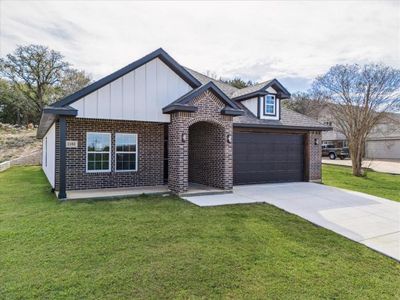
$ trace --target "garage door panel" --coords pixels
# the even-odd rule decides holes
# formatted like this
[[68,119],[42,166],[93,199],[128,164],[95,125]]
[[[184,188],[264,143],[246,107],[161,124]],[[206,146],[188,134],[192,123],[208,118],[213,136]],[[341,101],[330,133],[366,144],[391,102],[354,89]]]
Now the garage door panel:
[[266,183],[269,182],[280,182],[303,181],[304,177],[304,140],[302,135],[262,133],[234,133],[233,155],[234,169],[234,184]]

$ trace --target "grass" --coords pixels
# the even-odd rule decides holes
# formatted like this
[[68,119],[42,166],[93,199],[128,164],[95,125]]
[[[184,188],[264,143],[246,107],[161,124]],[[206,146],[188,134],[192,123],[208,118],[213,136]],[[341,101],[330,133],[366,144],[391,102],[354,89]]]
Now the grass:
[[358,244],[269,205],[242,205],[206,208],[199,208],[175,197],[143,196],[137,198],[116,201],[80,202],[59,203],[53,196],[42,172],[38,167],[21,167],[10,169],[0,174],[0,299],[60,298],[97,299],[143,298],[157,299],[178,298],[184,299],[209,298],[259,299],[272,298],[299,299],[312,298],[371,299],[389,299],[398,298],[400,294],[400,265],[395,261]]
[[366,177],[356,177],[352,175],[351,167],[329,165],[323,164],[322,169],[323,177],[323,183],[329,185],[337,187],[362,192],[396,201],[400,201],[400,175],[394,175],[386,173],[377,172],[369,170]]

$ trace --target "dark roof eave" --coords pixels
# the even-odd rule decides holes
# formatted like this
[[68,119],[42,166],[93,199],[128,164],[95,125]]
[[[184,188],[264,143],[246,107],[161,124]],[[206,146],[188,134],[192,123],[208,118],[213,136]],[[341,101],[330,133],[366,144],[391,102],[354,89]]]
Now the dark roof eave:
[[184,106],[197,97],[206,91],[209,90],[221,100],[226,103],[229,108],[233,110],[240,110],[240,109],[235,102],[230,99],[221,89],[212,82],[208,82],[207,84],[201,86],[194,90],[190,91],[176,100],[170,104],[163,108],[163,112],[173,106],[179,105],[180,106]]
[[76,109],[69,106],[65,107],[51,107],[48,106],[43,109],[43,114],[64,115],[62,116],[76,116],[78,112]]
[[194,106],[182,105],[177,104],[175,105],[169,105],[165,107],[162,109],[163,113],[172,113],[180,111],[187,112],[195,112],[199,109],[198,108]]
[[237,101],[241,101],[245,100],[259,96],[262,96],[268,94],[268,92],[264,91],[256,91],[254,92],[240,96],[232,98],[232,100]]
[[[265,91],[256,91],[254,92],[240,96],[232,98],[232,100],[237,101],[242,101],[246,100],[259,96],[264,96],[270,93],[267,92]],[[280,98],[281,100],[290,98],[291,95],[289,94],[280,94],[279,100]]]
[[292,126],[288,125],[268,124],[264,124],[238,123],[234,123],[233,125],[234,127],[245,128],[261,128],[282,129],[291,129],[296,130],[296,129],[300,130],[315,131],[328,131],[332,130],[332,127],[316,126]]
[[43,111],[40,122],[37,132],[36,138],[42,139],[47,133],[48,131],[59,116],[65,116],[76,117],[78,113],[79,112],[75,109],[69,106],[63,107],[54,107],[48,106],[43,109]]
[[250,93],[235,97],[232,98],[232,100],[239,101],[241,101],[249,99],[258,96],[262,96],[268,94],[270,94],[265,90],[268,88],[272,86],[276,86],[281,92],[279,93],[280,97],[280,99],[286,99],[290,98],[291,95],[286,89],[277,79],[273,79],[267,84],[263,86],[258,90]]
[[240,116],[244,114],[244,111],[239,109],[231,109],[225,108],[221,110],[221,114],[225,115],[236,116]]

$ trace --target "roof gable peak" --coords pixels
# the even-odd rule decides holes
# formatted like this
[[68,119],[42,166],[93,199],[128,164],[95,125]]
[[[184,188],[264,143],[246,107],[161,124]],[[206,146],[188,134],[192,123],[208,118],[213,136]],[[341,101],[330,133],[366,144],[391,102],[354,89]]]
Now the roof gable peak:
[[196,107],[189,105],[189,102],[206,91],[210,91],[226,104],[226,108],[221,112],[225,114],[237,115],[241,115],[242,111],[240,107],[225,94],[214,82],[211,81],[189,92],[170,104],[163,108],[163,113],[169,113],[177,111],[189,111],[188,108],[191,111],[196,111]]
[[176,61],[162,48],[159,48],[145,56],[140,59],[135,61],[105,77],[76,92],[52,104],[51,106],[56,107],[61,107],[66,106],[101,88],[102,87],[114,81],[128,73],[140,67],[154,59],[158,58],[162,61],[172,70],[193,88],[201,87],[201,83],[189,72],[184,68]]

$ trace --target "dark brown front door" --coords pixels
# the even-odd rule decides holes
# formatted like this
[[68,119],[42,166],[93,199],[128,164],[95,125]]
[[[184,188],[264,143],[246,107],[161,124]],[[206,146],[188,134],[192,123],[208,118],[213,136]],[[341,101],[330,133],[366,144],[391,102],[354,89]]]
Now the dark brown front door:
[[300,134],[260,133],[240,132],[234,133],[233,152],[233,162],[234,184],[249,184],[262,183],[304,181],[304,136]]

